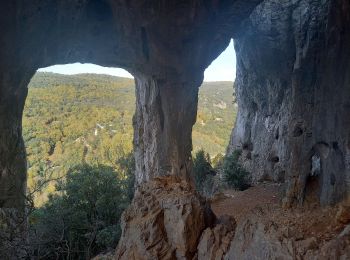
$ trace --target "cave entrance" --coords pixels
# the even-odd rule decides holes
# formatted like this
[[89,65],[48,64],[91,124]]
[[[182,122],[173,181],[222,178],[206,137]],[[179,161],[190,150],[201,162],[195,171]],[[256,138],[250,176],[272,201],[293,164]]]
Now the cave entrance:
[[232,39],[230,43],[227,47],[216,60],[214,60],[204,73],[204,81],[199,90],[199,94],[197,120],[192,132],[194,152],[202,149],[209,153],[212,158],[219,154],[225,154],[226,149],[229,142],[231,132],[236,118],[237,110],[237,104],[235,100],[235,95],[233,86],[234,84],[236,69],[236,56]]
[[[219,168],[223,161],[230,138],[231,133],[235,122],[238,108],[236,101],[234,87],[234,83],[236,72],[236,56],[233,39],[228,46],[211,64],[205,71],[204,76],[204,81],[199,90],[198,101],[197,119],[192,132],[194,167],[194,172],[197,189],[204,190],[204,195],[211,196],[216,188],[212,187],[210,183],[215,182],[207,180],[217,175],[219,177]],[[197,176],[204,174],[209,178]]]
[[23,115],[23,136],[26,146],[28,170],[28,191],[32,196],[36,206],[40,206],[47,201],[48,195],[54,193],[57,182],[66,174],[69,169],[81,164],[98,165],[105,165],[116,169],[119,167],[118,160],[132,153],[132,142],[133,136],[132,119],[135,109],[135,90],[133,76],[123,69],[102,67],[97,65],[74,63],[76,64],[57,65],[40,69],[36,73],[28,86],[28,94]]
[[83,253],[87,259],[108,248],[116,247],[120,234],[119,222],[121,215],[132,199],[134,188],[134,175],[133,132],[132,119],[135,112],[135,85],[133,77],[126,70],[98,66],[93,64],[76,64],[58,65],[40,69],[32,78],[28,86],[28,93],[23,114],[23,136],[26,148],[28,170],[27,193],[29,216],[29,242],[34,255],[39,258],[69,258],[80,259]]
[[309,175],[306,180],[305,189],[304,199],[304,203],[305,205],[314,206],[318,206],[320,203],[319,197],[320,189],[320,176],[313,176]]

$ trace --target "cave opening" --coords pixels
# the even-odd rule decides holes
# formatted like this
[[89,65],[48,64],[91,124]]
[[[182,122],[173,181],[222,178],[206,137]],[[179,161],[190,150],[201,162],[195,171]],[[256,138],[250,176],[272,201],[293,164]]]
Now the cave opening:
[[306,180],[305,188],[304,201],[304,205],[313,206],[318,206],[320,203],[320,198],[319,200],[320,192],[320,185],[321,185],[320,181],[321,177],[316,175],[317,176],[309,175]]
[[[107,164],[116,168],[116,154],[126,155],[133,153],[133,128],[132,119],[135,109],[135,83],[132,75],[123,69],[104,67],[89,63],[68,63],[70,64],[56,65],[38,69],[28,86],[28,94],[23,115],[23,136],[25,143],[27,156],[28,190],[29,194],[35,192],[35,205],[43,205],[48,197],[46,190],[50,193],[55,191],[55,185],[65,172],[77,163],[84,163]],[[225,154],[237,112],[237,105],[233,88],[236,70],[236,56],[232,39],[228,46],[205,71],[203,83],[199,89],[199,97],[197,119],[192,132],[193,154],[202,149],[209,154],[214,165],[220,162]],[[44,188],[45,192],[38,192],[39,187]],[[117,148],[123,151],[116,152]]]
[[40,207],[47,199],[49,194],[55,191],[55,183],[64,176],[69,169],[80,164],[94,164],[107,165],[116,169],[118,165],[117,161],[123,156],[132,153],[132,139],[133,135],[132,120],[135,109],[135,92],[133,76],[126,71],[121,69],[103,67],[92,64],[74,64],[57,65],[39,69],[32,78],[28,86],[28,93],[23,114],[23,137],[25,142],[27,157],[28,187],[29,193],[36,192],[35,201]]
[[116,247],[120,234],[119,222],[121,214],[130,203],[134,192],[134,175],[133,132],[132,119],[135,112],[135,89],[133,76],[123,69],[102,67],[97,65],[76,63],[55,66],[39,69],[30,81],[22,119],[24,144],[26,148],[27,168],[27,190],[26,199],[29,218],[29,241],[33,255],[39,258],[57,255],[64,257],[70,256],[77,259],[83,254],[88,258],[110,247]]
[[[62,247],[72,239],[66,233],[73,231],[68,227],[61,226],[68,213],[74,217],[75,206],[63,210],[57,215],[58,208],[64,208],[63,200],[72,200],[72,188],[74,186],[75,201],[89,196],[88,192],[95,193],[92,200],[85,201],[88,205],[92,202],[96,204],[107,195],[111,198],[115,195],[121,198],[113,198],[118,205],[114,205],[116,214],[121,214],[133,197],[135,177],[135,161],[133,145],[134,131],[133,119],[136,107],[135,84],[143,78],[134,80],[132,75],[122,69],[104,67],[93,64],[70,63],[72,64],[56,65],[39,69],[30,81],[22,119],[24,144],[26,148],[27,166],[27,200],[30,212],[29,219],[30,242],[36,241],[33,247],[37,256],[48,253],[55,253],[50,249],[42,246],[48,242],[45,236],[49,234],[49,244]],[[232,40],[230,44],[206,71],[204,81],[199,91],[198,117],[193,129],[193,146],[195,152],[202,148],[212,155],[213,162],[224,155],[238,106],[233,101],[233,83],[235,75],[235,55]],[[115,247],[120,234],[119,224],[110,221],[108,228],[115,226],[117,228],[103,231],[109,242],[105,247]],[[85,244],[80,237],[84,232],[77,232],[77,242],[70,248],[64,249],[74,256]],[[101,184],[106,189],[104,181],[113,184],[112,180],[107,178],[115,173],[120,184],[115,184],[113,193],[102,192]],[[91,226],[95,225],[93,214],[88,212],[88,219],[82,218],[82,222],[89,222]],[[93,248],[84,250],[92,255],[104,248],[98,248],[95,240]],[[60,227],[60,237],[54,237],[53,229]],[[118,220],[120,215],[111,217]],[[52,212],[56,213],[54,221]]]
[[204,72],[204,80],[199,90],[197,117],[196,123],[193,128],[192,136],[193,140],[194,152],[202,149],[208,153],[209,153],[211,158],[215,158],[218,155],[224,155],[229,142],[230,136],[237,114],[237,104],[235,100],[234,82],[236,73],[236,56],[234,48],[233,39],[226,48],[210,65]]
[[193,127],[192,134],[193,149],[192,153],[194,166],[193,171],[195,181],[197,189],[206,197],[210,197],[219,191],[217,185],[223,185],[222,167],[225,159],[227,148],[229,144],[231,132],[234,126],[238,110],[235,94],[234,83],[236,75],[236,55],[232,38],[226,49],[208,66],[204,73],[204,80],[199,89],[198,100],[198,106],[196,123]]

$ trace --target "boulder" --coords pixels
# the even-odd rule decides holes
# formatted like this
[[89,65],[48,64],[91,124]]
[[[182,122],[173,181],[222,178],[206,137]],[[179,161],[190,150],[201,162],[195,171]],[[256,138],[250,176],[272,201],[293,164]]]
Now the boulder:
[[214,216],[204,199],[197,194],[189,183],[170,176],[156,178],[140,186],[137,190],[131,205],[123,214],[121,222],[122,230],[122,235],[116,253],[116,259],[190,259],[196,254],[198,242],[204,229],[210,226],[214,220]]

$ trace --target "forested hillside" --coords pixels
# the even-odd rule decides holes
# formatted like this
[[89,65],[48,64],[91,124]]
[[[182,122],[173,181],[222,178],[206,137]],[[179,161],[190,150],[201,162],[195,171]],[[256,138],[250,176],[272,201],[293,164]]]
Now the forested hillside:
[[[103,75],[83,74],[70,76],[50,73],[37,73],[29,85],[29,92],[23,116],[23,131],[28,157],[28,185],[31,191],[41,190],[45,191],[36,196],[36,201],[39,205],[46,200],[47,194],[54,191],[56,182],[46,182],[52,179],[60,179],[71,168],[82,163],[93,165],[107,165],[119,171],[120,165],[120,160],[127,157],[132,151],[132,142],[133,136],[132,119],[135,107],[134,80]],[[204,149],[213,157],[219,153],[224,153],[234,121],[236,110],[233,101],[232,82],[217,82],[213,83],[204,83],[200,90],[198,117],[193,133],[194,150]]]

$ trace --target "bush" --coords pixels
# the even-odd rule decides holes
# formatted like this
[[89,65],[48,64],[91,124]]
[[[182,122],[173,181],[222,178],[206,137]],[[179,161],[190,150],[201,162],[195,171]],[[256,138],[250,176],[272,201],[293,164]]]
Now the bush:
[[196,188],[198,192],[205,196],[211,196],[213,193],[213,182],[214,184],[213,178],[215,174],[215,171],[214,171],[212,166],[211,165],[210,158],[209,154],[204,152],[204,150],[199,150],[196,154],[193,160],[193,171],[195,183]]
[[117,162],[119,166],[120,170],[120,171],[122,173],[123,185],[130,203],[133,198],[135,191],[135,158],[133,153],[131,152],[125,156],[118,159]]
[[206,197],[212,197],[215,192],[215,176],[211,175],[208,175],[204,181],[200,191],[201,194]]
[[223,155],[220,153],[218,154],[213,158],[212,163],[213,166],[216,172],[218,172],[217,169],[221,169],[223,164],[224,159],[225,159],[224,155]]
[[241,151],[237,150],[231,154],[226,156],[222,167],[224,181],[231,187],[239,190],[243,190],[247,189],[250,185],[249,184],[248,177],[249,173],[245,170],[239,162],[239,158],[241,155]]
[[130,204],[130,191],[133,184],[108,166],[92,166],[84,164],[73,168],[69,170],[65,180],[58,184],[56,188],[58,194],[50,195],[47,203],[42,207],[34,211],[30,218],[30,232],[33,252],[32,254],[34,258],[57,259],[88,259],[97,254],[111,248],[115,248],[119,239],[121,233],[120,226],[120,218],[123,211]]

